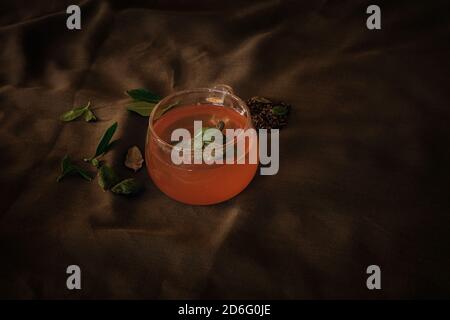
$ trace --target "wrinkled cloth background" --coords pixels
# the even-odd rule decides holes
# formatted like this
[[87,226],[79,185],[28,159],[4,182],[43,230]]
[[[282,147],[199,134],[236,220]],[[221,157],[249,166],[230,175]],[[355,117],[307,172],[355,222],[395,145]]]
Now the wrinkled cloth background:
[[[382,9],[382,31],[368,31],[365,25],[369,1],[74,1],[0,1],[0,298],[161,298],[364,298],[450,298],[450,214],[449,37],[448,1],[400,1],[378,2]],[[135,175],[122,165],[127,148],[136,144],[143,150],[148,120],[125,110],[126,89],[144,87],[165,95],[181,89],[209,86],[220,83],[230,84],[243,99],[258,95],[281,99],[294,105],[289,126],[281,132],[280,171],[276,176],[257,176],[248,188],[234,199],[215,206],[186,206],[167,198],[154,186],[143,169],[136,176],[145,182],[146,191],[132,200],[102,192],[95,181],[90,183],[75,177],[56,183],[60,162],[65,153],[78,160],[93,153],[100,136],[113,121],[119,121],[118,142],[107,158],[126,176]],[[64,124],[58,120],[61,113],[90,100],[100,120],[96,124],[79,121]],[[69,31],[66,27],[66,6],[77,3],[82,7],[82,31]],[[66,290],[66,266],[77,263],[82,269],[82,291]],[[366,287],[366,268],[373,263],[382,269],[382,291],[369,291]]]

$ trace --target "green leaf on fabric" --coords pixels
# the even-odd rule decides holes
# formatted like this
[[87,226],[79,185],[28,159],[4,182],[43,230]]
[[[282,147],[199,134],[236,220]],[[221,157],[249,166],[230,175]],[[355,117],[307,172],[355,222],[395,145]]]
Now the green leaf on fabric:
[[75,108],[66,112],[62,115],[61,114],[60,120],[65,122],[69,122],[74,120],[78,118],[84,114],[89,108],[90,106],[90,102],[88,102],[88,103],[86,106]]
[[156,104],[157,103],[153,103],[144,101],[133,101],[128,105],[127,109],[130,111],[137,113],[142,116],[148,117],[151,113]]
[[93,112],[89,109],[87,109],[84,114],[84,120],[87,122],[96,121],[97,119],[97,118]]
[[114,170],[110,167],[106,165],[102,165],[99,170],[98,175],[98,183],[103,189],[104,190],[108,190],[115,185],[120,181],[120,179]]
[[83,160],[90,163],[94,166],[98,168],[101,164],[98,158],[108,151],[112,143],[110,143],[111,140],[118,126],[117,122],[116,122],[108,128],[103,135],[97,147],[96,152],[94,156],[90,158],[84,158]]
[[69,175],[78,175],[88,181],[91,181],[92,179],[91,175],[88,172],[81,168],[73,164],[71,160],[67,154],[63,159],[61,163],[61,173],[57,178],[57,182],[61,181],[64,178]]
[[116,122],[108,128],[105,132],[100,141],[97,147],[96,152],[94,158],[99,156],[103,154],[107,151],[108,151],[110,144],[110,142],[118,126],[118,122]]
[[126,91],[127,95],[128,95],[136,101],[143,101],[152,103],[156,103],[160,101],[161,97],[160,96],[145,89],[141,88],[137,89],[134,89]]
[[113,187],[112,187],[111,191],[116,194],[128,195],[135,194],[141,190],[142,186],[137,180],[133,178],[129,178],[122,181],[117,184]]

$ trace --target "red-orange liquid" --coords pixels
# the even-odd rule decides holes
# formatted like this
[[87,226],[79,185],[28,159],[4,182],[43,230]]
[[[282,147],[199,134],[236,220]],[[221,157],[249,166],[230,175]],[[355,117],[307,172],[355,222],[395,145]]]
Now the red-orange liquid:
[[[164,146],[149,132],[146,149],[146,163],[149,174],[156,185],[168,196],[183,203],[201,205],[218,203],[231,198],[241,192],[250,182],[254,176],[257,169],[258,164],[249,164],[247,160],[245,164],[215,164],[209,165],[204,163],[200,164],[187,164],[175,165],[171,160],[171,150],[169,146]],[[219,121],[223,121],[226,129],[244,129],[246,124],[246,118],[242,115],[230,108],[211,105],[194,105],[175,108],[164,115],[154,123],[154,130],[159,137],[169,143],[173,130],[180,128],[188,129],[193,137],[194,120],[202,120],[202,127],[215,127]],[[245,149],[247,153],[250,145],[256,145],[256,140],[248,144]]]

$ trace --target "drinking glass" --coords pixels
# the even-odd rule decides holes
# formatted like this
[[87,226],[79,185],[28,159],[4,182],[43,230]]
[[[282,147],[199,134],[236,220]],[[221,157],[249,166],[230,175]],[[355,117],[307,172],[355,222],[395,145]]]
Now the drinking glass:
[[[189,163],[175,164],[172,160],[171,154],[177,143],[171,141],[171,135],[174,130],[180,128],[187,129],[193,136],[194,120],[201,120],[203,127],[214,127],[222,123],[225,129],[242,129],[241,135],[249,129],[253,129],[250,112],[245,102],[235,95],[230,87],[225,85],[218,85],[212,88],[201,88],[176,92],[161,100],[155,107],[150,115],[145,152],[145,157],[148,173],[157,187],[168,196],[180,202],[193,205],[206,205],[219,203],[227,200],[235,196],[245,189],[254,177],[258,166],[257,161],[249,161],[251,152],[256,152],[257,144],[257,135],[246,137],[245,150],[239,155],[245,159],[244,163],[238,163],[239,152],[234,152],[232,163],[228,163],[229,158],[225,151],[224,164]],[[236,149],[237,137],[230,140],[224,140],[223,150]]]

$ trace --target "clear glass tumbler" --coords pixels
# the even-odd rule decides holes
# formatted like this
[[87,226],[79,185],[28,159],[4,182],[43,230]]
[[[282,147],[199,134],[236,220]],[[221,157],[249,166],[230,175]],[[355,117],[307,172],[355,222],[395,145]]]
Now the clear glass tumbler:
[[[176,164],[172,161],[171,154],[177,144],[171,141],[171,134],[175,129],[185,128],[194,136],[194,120],[201,121],[204,128],[220,127],[224,132],[228,129],[242,129],[241,134],[253,128],[250,112],[244,101],[234,95],[232,89],[224,84],[210,88],[201,88],[177,92],[166,97],[156,105],[150,116],[145,153],[145,157],[148,173],[157,187],[168,196],[183,203],[195,205],[208,205],[222,202],[235,196],[245,189],[255,175],[258,166],[257,162],[249,161],[251,152],[256,152],[257,146],[257,135],[246,137],[245,150],[240,155],[241,159],[245,157],[244,163],[238,163],[238,152],[234,152],[232,164],[228,163],[229,158],[225,152],[223,164],[207,164],[203,162],[199,164],[189,163]],[[236,149],[238,135],[232,139],[224,140],[223,150]]]

